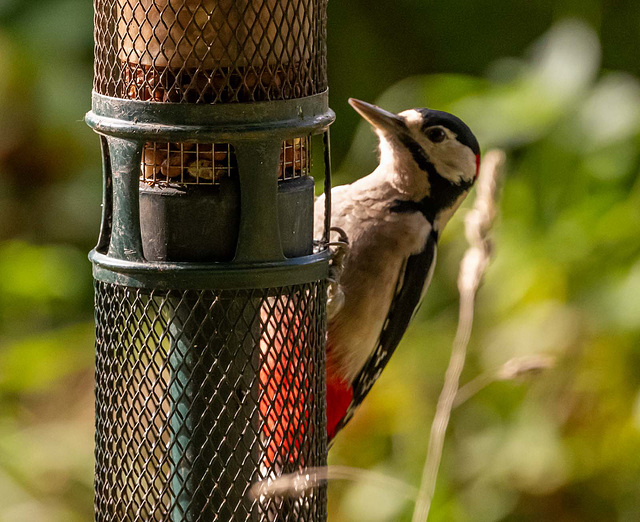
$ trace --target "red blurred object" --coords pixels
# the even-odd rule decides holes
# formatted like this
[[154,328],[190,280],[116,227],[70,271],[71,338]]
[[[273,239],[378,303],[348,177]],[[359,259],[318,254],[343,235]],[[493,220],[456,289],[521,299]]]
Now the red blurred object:
[[308,351],[313,344],[312,339],[308,339],[310,316],[304,308],[297,305],[299,301],[293,296],[284,303],[278,300],[274,308],[262,310],[264,332],[261,339],[261,365],[259,375],[261,390],[259,408],[263,424],[262,429],[267,444],[264,465],[279,472],[287,464],[305,465],[306,447],[312,437],[313,421],[310,417],[313,406],[314,397],[311,379],[315,371],[311,366],[312,359]]

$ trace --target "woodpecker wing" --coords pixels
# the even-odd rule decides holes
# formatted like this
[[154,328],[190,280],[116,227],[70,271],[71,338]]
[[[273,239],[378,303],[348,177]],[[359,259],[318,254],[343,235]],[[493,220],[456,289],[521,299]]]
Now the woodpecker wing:
[[422,252],[411,256],[405,262],[404,269],[400,271],[395,294],[375,348],[365,364],[352,383],[353,397],[345,415],[335,428],[334,436],[351,418],[355,410],[366,396],[388,362],[403,336],[408,326],[419,307],[423,297],[429,285],[435,264],[437,249],[437,234],[433,231],[429,236]]

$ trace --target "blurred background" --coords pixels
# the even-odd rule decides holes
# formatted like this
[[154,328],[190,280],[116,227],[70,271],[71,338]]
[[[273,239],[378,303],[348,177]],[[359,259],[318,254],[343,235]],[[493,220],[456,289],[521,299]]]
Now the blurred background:
[[[640,177],[640,4],[631,0],[448,1],[408,0],[385,2],[331,0],[329,10],[329,68],[332,106],[339,116],[331,131],[337,183],[349,182],[371,171],[376,162],[375,137],[345,102],[351,95],[395,110],[425,105],[457,113],[474,129],[484,149],[504,147],[509,158],[500,219],[495,231],[496,255],[478,299],[475,327],[463,380],[470,397],[453,412],[431,517],[431,521],[640,521]],[[92,279],[86,255],[97,239],[101,194],[99,142],[82,120],[90,105],[92,74],[92,6],[85,0],[0,0],[0,407],[0,521],[86,521],[92,519],[93,418],[92,373],[93,358]],[[413,485],[419,483],[432,418],[455,331],[457,315],[456,276],[464,245],[462,210],[443,234],[434,282],[423,307],[386,371],[353,421],[337,438],[329,462],[371,469]],[[409,520],[413,504],[394,490],[362,481],[330,484],[330,522]]]

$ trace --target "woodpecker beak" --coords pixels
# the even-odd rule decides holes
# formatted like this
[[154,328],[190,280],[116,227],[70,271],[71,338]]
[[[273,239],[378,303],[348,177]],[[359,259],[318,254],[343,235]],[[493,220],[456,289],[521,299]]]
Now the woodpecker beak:
[[363,101],[352,98],[349,98],[349,103],[357,112],[375,128],[388,133],[396,134],[403,130],[406,130],[406,125],[404,121],[400,116]]

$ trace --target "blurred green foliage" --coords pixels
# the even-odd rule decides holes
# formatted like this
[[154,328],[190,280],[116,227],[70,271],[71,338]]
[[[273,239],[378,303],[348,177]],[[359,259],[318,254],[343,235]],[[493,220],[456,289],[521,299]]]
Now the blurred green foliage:
[[[330,76],[332,104],[339,117],[332,130],[336,179],[342,184],[370,172],[376,162],[374,135],[345,104],[348,95],[374,101],[392,110],[424,105],[457,113],[476,131],[484,150],[497,145],[508,150],[509,162],[496,238],[496,256],[479,296],[475,328],[463,382],[495,379],[453,412],[432,513],[432,521],[640,521],[640,81],[640,63],[636,58],[640,28],[640,7],[629,0],[507,2],[503,0],[437,2],[409,0],[380,4],[358,1],[330,3]],[[92,395],[92,288],[90,267],[85,255],[97,237],[101,183],[98,140],[81,120],[90,103],[92,30],[91,3],[76,0],[0,0],[0,415],[0,521],[79,521],[92,519],[93,400]],[[456,275],[464,245],[461,210],[443,236],[435,278],[423,308],[389,366],[354,420],[339,436],[330,455],[331,463],[371,468],[417,486],[426,450],[430,423],[446,366],[457,319]],[[365,482],[337,482],[330,485],[330,522],[409,520],[412,505],[392,492]],[[498,369],[535,356],[554,359],[553,367],[539,374],[510,378]]]

